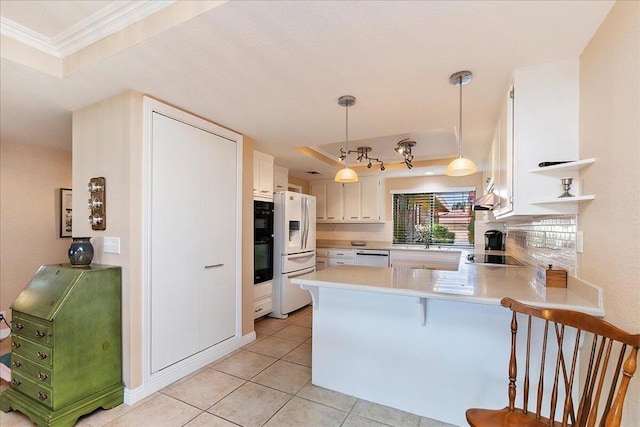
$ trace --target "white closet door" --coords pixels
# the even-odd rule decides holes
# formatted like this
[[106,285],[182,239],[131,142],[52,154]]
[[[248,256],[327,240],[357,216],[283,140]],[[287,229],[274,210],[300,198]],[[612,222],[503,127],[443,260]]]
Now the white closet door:
[[202,350],[235,335],[236,305],[236,244],[238,232],[236,227],[237,209],[237,164],[236,143],[202,130],[200,136],[201,144],[200,169],[202,171],[200,185],[200,208],[201,216],[200,245],[202,258],[200,269],[203,273],[199,284],[199,343]]
[[152,157],[151,249],[151,371],[156,372],[197,352],[199,347],[199,326],[198,285],[203,268],[200,253],[198,207],[202,198],[200,191],[200,166],[201,153],[200,130],[154,112],[153,116]]

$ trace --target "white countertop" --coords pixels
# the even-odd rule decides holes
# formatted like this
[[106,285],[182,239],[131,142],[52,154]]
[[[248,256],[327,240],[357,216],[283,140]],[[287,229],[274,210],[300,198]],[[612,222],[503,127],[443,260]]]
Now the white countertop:
[[523,303],[544,307],[569,309],[600,316],[604,316],[599,289],[576,279],[570,280],[569,288],[548,288],[535,282],[535,273],[532,267],[510,267],[467,264],[462,256],[458,271],[425,270],[421,269],[353,266],[346,265],[326,269],[292,279],[292,284],[381,293],[491,305],[500,305],[500,300],[504,297],[510,297]]

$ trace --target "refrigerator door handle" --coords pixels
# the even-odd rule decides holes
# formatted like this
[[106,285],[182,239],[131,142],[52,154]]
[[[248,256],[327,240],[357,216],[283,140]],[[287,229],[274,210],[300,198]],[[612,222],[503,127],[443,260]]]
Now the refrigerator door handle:
[[305,248],[305,232],[306,216],[304,200],[304,196],[300,199],[301,205],[301,213],[302,211],[301,226],[300,245],[302,250],[306,249]]
[[293,274],[288,274],[287,277],[289,279],[301,276],[315,271],[315,267],[311,267],[309,268]]
[[301,253],[290,255],[285,255],[287,259],[291,260],[295,259],[306,258],[311,257],[315,255],[315,252],[303,252],[305,253]]
[[309,217],[308,200],[305,196],[303,199],[304,207],[305,219],[304,217],[305,222],[304,231],[304,247],[306,250],[308,241],[309,221]]

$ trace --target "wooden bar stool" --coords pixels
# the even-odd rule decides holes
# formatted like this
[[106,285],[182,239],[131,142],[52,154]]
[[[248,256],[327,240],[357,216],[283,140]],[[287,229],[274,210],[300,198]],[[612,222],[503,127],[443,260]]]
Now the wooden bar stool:
[[[472,427],[496,426],[620,426],[625,395],[636,368],[638,350],[640,346],[640,334],[632,335],[596,317],[575,311],[556,309],[543,309],[522,304],[510,298],[503,298],[500,303],[513,311],[511,323],[512,342],[508,374],[509,378],[508,395],[509,405],[503,409],[495,410],[474,408],[466,411],[466,419]],[[526,320],[526,341],[521,338],[520,342],[525,345],[524,358],[524,378],[519,382],[522,386],[522,405],[516,408],[517,354],[516,348],[519,317]],[[591,345],[583,344],[589,357],[584,386],[578,391],[578,359],[581,340],[593,333]],[[530,373],[533,378],[537,377],[537,386],[530,404],[528,392],[536,386],[530,382]],[[552,390],[545,390],[545,379],[548,383],[552,373]],[[532,319],[535,331],[539,326],[540,334],[532,333]],[[528,407],[535,400],[535,408]]]

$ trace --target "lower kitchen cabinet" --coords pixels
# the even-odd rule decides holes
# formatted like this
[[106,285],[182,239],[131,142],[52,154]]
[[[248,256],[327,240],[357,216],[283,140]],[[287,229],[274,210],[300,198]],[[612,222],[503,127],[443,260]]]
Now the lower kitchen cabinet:
[[121,287],[121,267],[94,265],[78,268],[60,264],[42,266],[12,305],[12,386],[0,395],[0,411],[16,410],[23,413],[39,426],[73,426],[79,417],[101,407],[107,409],[120,405],[123,401],[122,364]]
[[270,313],[273,311],[272,294],[272,281],[271,280],[254,285],[254,320]]
[[461,251],[454,251],[424,250],[415,249],[411,250],[390,250],[390,267],[403,267],[419,269],[446,270],[454,271],[458,269],[461,253]]
[[341,265],[351,265],[355,264],[355,254],[354,250],[350,249],[328,249],[328,260],[327,267],[333,267]]

